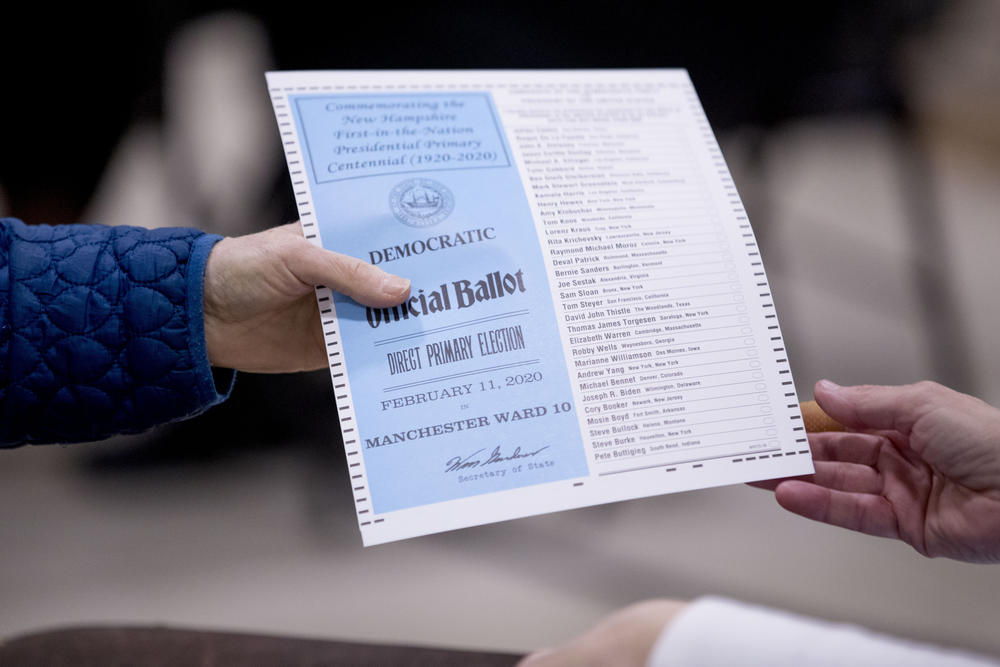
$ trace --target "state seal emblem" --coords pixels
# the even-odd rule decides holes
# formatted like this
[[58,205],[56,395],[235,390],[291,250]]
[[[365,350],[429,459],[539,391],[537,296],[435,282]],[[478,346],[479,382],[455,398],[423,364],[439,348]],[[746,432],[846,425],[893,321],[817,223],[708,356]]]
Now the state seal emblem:
[[450,190],[442,184],[431,179],[417,178],[404,181],[395,186],[390,193],[389,204],[393,214],[400,222],[413,227],[429,227],[442,221],[450,215],[454,207],[454,198]]

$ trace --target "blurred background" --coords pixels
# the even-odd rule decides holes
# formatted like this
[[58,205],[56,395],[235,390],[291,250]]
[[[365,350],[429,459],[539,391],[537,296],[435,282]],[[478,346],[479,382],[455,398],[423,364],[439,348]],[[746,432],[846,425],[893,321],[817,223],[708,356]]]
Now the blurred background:
[[[189,225],[224,234],[252,232],[296,218],[263,75],[267,69],[458,67],[688,67],[718,136],[761,244],[801,399],[811,398],[813,381],[901,383],[931,378],[1000,405],[1000,298],[1000,4],[989,0],[773,4],[618,2],[604,6],[575,3],[432,3],[398,12],[363,7],[292,11],[280,3],[138,2],[117,12],[88,6],[4,8],[0,114],[0,213],[35,223],[99,222],[148,226]],[[544,516],[361,549],[327,372],[291,376],[240,377],[232,400],[201,418],[138,436],[79,446],[21,448],[0,454],[0,637],[60,626],[102,623],[155,624],[304,636],[523,651],[563,641],[617,607],[645,597],[720,594],[1000,655],[1000,569],[924,559],[903,545],[813,524],[780,511],[770,494],[743,487],[712,489]]]

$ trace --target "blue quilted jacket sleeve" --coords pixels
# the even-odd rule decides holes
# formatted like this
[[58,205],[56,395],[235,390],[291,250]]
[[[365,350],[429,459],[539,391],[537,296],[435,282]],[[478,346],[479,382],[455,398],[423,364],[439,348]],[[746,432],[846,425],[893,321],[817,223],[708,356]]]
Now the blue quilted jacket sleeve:
[[147,229],[83,225],[30,226],[14,219],[0,219],[0,448],[29,443],[92,441],[120,433],[137,432],[161,423],[192,416],[225,399],[228,387],[219,392],[207,358],[203,328],[202,297],[204,269],[210,250],[219,238],[191,229]]

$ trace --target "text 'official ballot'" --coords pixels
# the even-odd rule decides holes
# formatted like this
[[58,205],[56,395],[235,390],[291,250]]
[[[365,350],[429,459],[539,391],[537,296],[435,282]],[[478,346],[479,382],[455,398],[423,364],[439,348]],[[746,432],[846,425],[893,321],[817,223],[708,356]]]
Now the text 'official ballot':
[[422,287],[402,305],[394,307],[378,309],[366,308],[366,314],[370,327],[376,328],[383,323],[450,310],[454,308],[459,309],[468,308],[477,304],[516,294],[525,291],[523,271],[517,270],[516,272],[503,274],[499,271],[492,272],[474,283],[469,280],[458,280],[448,284],[441,284],[437,290],[425,291]]

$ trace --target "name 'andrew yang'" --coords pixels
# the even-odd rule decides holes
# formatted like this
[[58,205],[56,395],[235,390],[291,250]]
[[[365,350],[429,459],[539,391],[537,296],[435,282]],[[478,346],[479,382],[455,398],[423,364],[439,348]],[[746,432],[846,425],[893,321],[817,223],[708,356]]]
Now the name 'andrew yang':
[[376,328],[382,324],[408,319],[412,317],[425,316],[447,310],[468,308],[484,302],[515,295],[527,291],[524,282],[523,270],[519,269],[513,273],[505,273],[494,271],[486,274],[483,279],[475,281],[464,279],[440,284],[436,290],[426,291],[421,288],[403,304],[388,308],[374,308],[366,307],[366,318],[371,328]]

